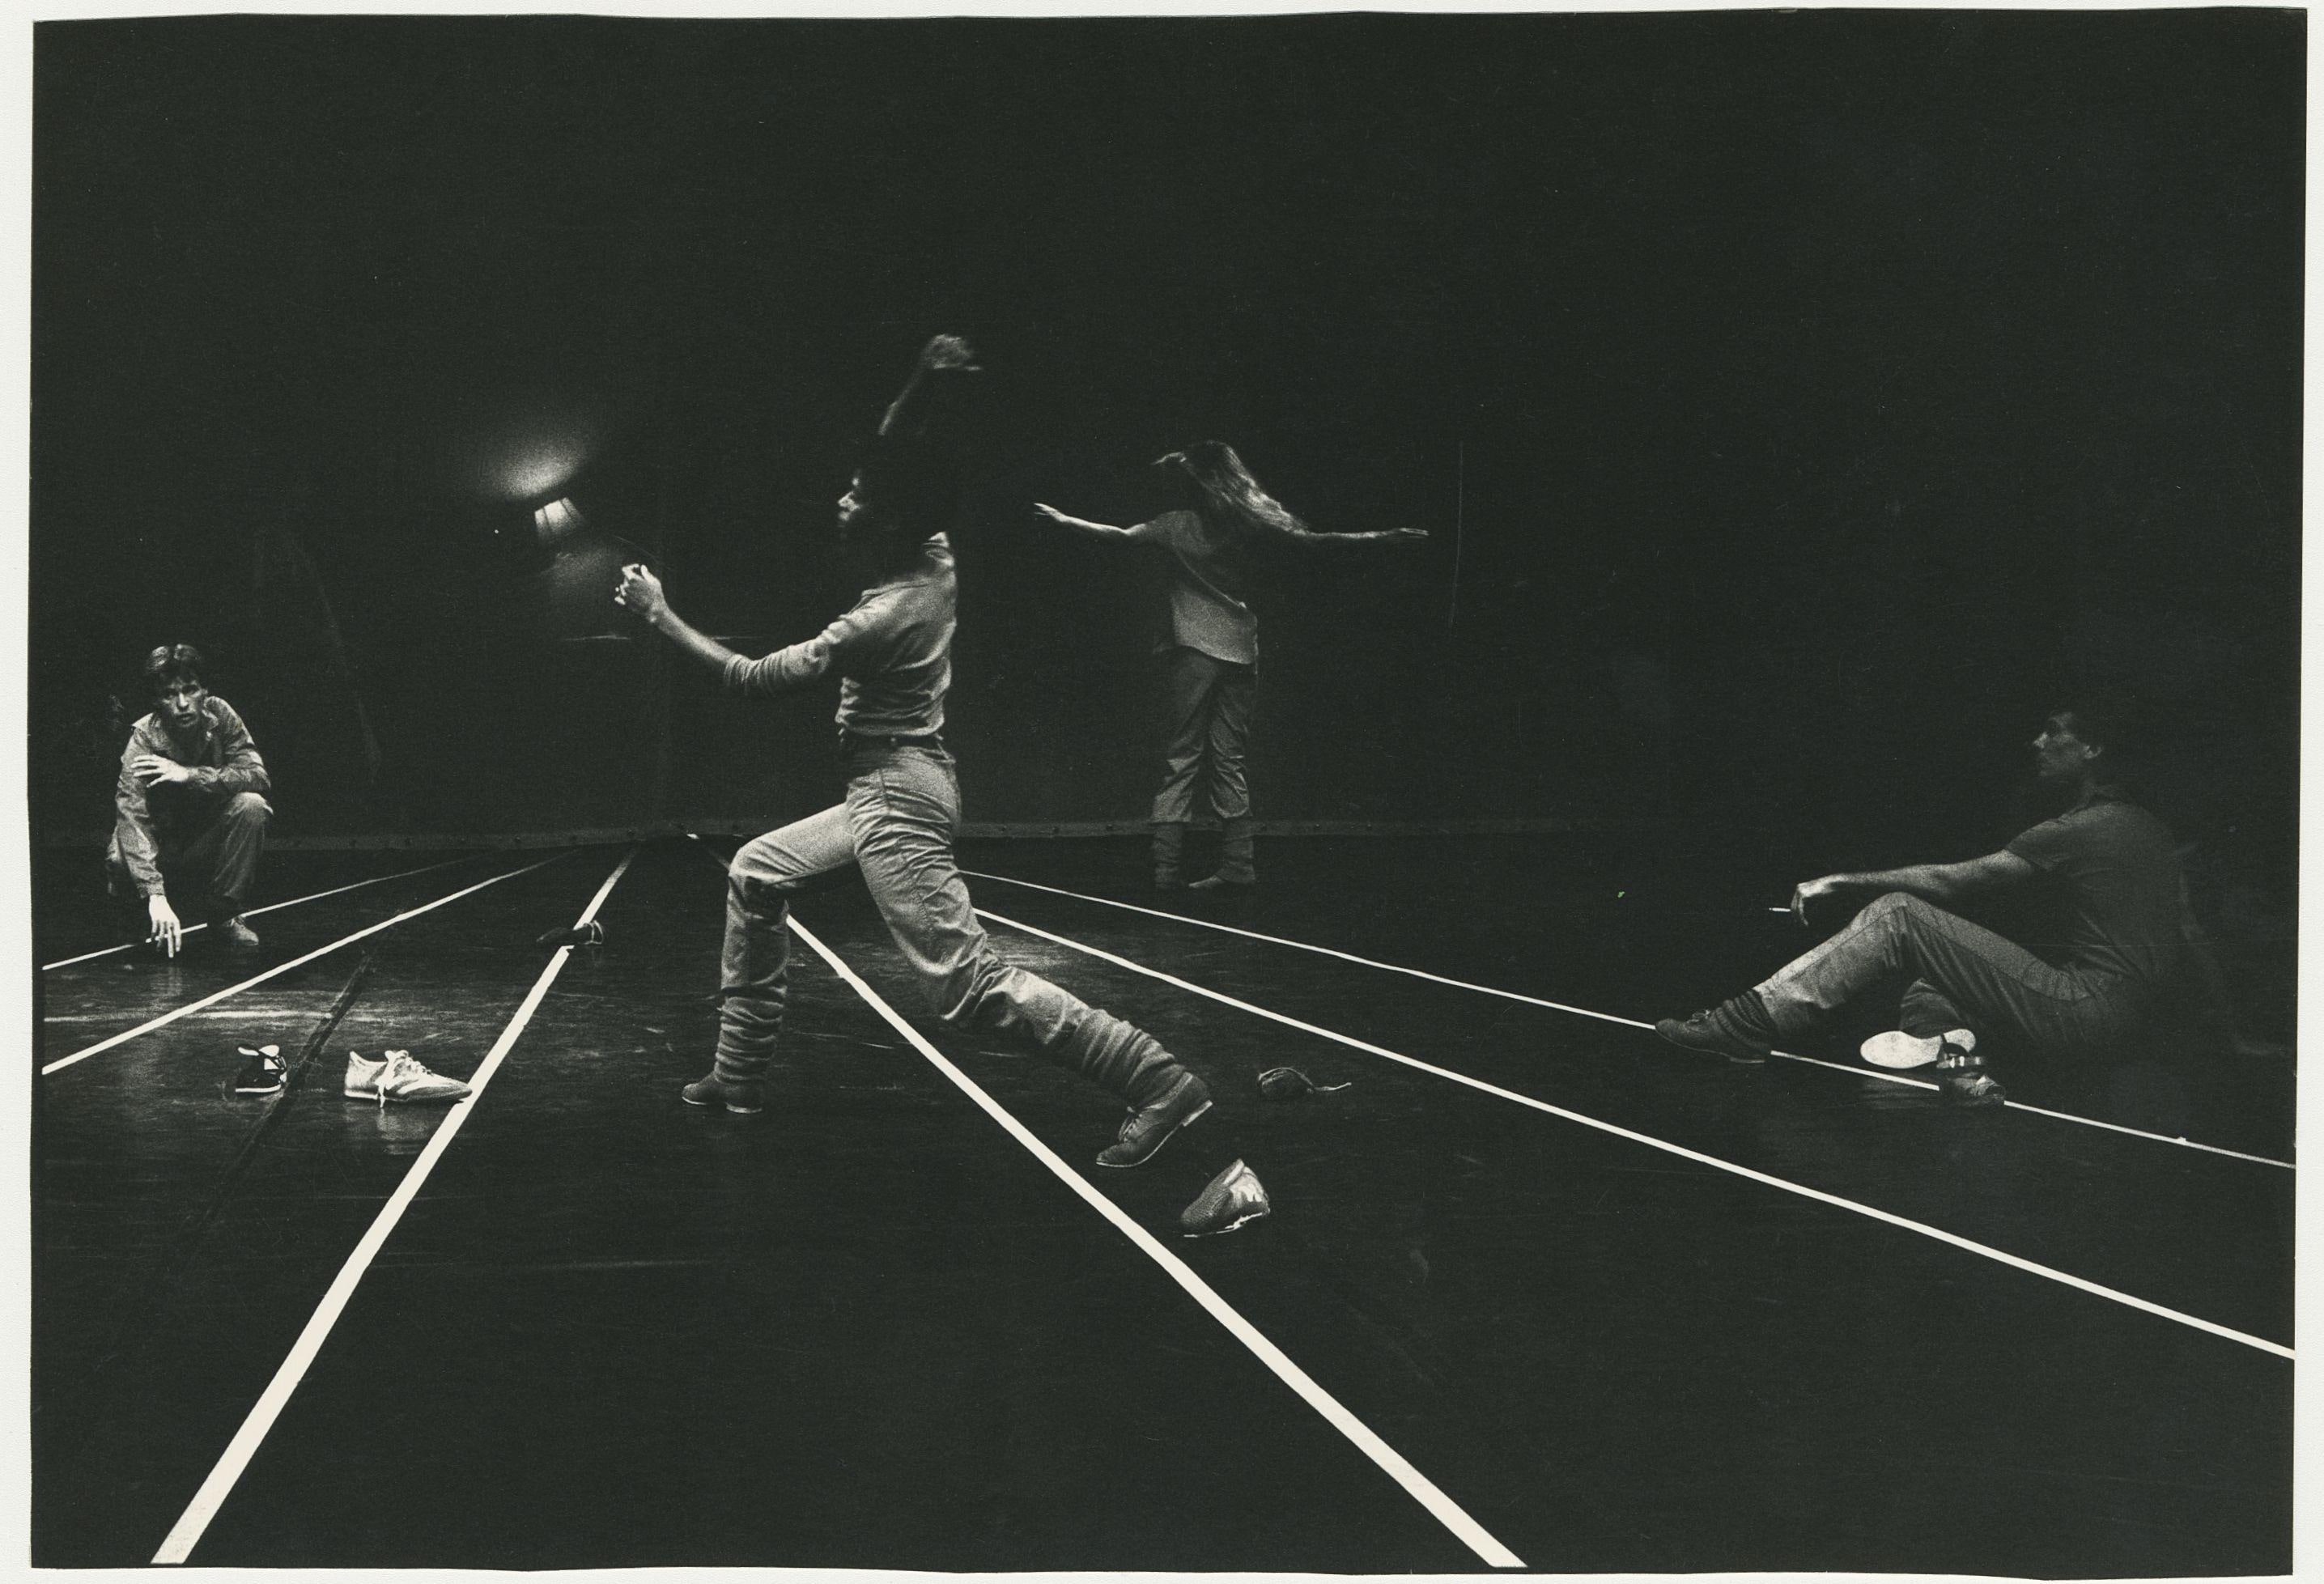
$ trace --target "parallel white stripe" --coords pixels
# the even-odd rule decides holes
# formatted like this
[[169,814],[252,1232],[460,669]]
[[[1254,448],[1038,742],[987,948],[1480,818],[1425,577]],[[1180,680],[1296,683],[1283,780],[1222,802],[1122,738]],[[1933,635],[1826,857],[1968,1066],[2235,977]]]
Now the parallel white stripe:
[[[277,1372],[152,1559],[155,1564],[181,1564],[201,1538],[299,1385],[374,1259],[479,1100],[505,1055],[521,1035],[574,948],[558,947],[470,1081],[470,1095],[455,1103],[339,1272]],[[576,927],[593,918],[632,861],[636,849],[630,849],[613,870],[576,921]]]
[[[1495,987],[1452,978],[1339,950],[1199,918],[984,871],[963,870],[964,874],[1318,954],[1431,982],[1638,1029],[1652,1030],[1653,1024]],[[2006,1100],[2005,1108],[2223,1156],[2295,1170],[2295,1163]],[[1771,1053],[1781,1059],[1824,1067],[1859,1078],[1914,1087],[1934,1088],[1932,1083],[1876,1069],[1828,1061],[1778,1050]]]
[[[402,880],[457,864],[470,864],[477,860],[474,852],[466,857],[449,857],[439,864],[420,864],[418,869],[399,869],[389,876],[372,876],[369,880],[355,880],[353,885],[336,885],[326,892],[310,892],[286,901],[272,901],[262,908],[245,908],[243,917],[256,917],[263,913],[273,913],[346,892],[359,892],[366,885],[386,885],[387,880]],[[93,953],[81,953],[78,957],[65,957],[39,965],[42,974],[53,969],[68,969],[78,962],[89,962],[144,945],[144,941],[124,941],[119,945],[106,945]],[[187,925],[183,932],[192,937],[208,928],[210,925]]]
[[[244,916],[254,916],[395,879],[429,872],[457,863],[473,861],[475,855],[466,856],[374,878],[247,910]],[[43,972],[123,952],[148,943],[133,941],[42,965]],[[209,927],[207,922],[185,927],[181,934],[190,935]]]
[[1636,1143],[1909,1230],[2027,1273],[2289,1359],[2296,1356],[2290,1348],[2040,1264],[1945,1230],[1549,1103],[1418,1059],[1268,1009],[1083,943],[979,908],[978,916],[1264,1018]]
[[1063,1182],[1152,1259],[1227,1331],[1489,1566],[1522,1569],[1526,1564],[1318,1384],[1237,1312],[1181,1259],[1090,1184],[922,1036],[841,959],[794,916],[788,926],[899,1034],[972,1101]]
[[516,870],[506,871],[430,902],[405,911],[219,990],[44,1065],[40,1071],[44,1076],[209,1007],[351,944],[513,877],[530,872],[566,855],[559,853]]

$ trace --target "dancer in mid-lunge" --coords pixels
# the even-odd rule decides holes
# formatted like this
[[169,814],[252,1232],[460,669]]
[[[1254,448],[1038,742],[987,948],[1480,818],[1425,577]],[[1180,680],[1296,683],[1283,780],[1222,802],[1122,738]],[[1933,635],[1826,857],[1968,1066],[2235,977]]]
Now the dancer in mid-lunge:
[[[819,635],[753,660],[733,653],[678,616],[651,571],[630,566],[615,598],[743,694],[772,694],[836,673],[842,680],[837,718],[848,784],[844,803],[747,843],[730,865],[722,978],[722,1015],[713,1071],[682,1090],[687,1102],[749,1115],[762,1110],[763,1078],[774,1053],[786,1003],[788,897],[808,879],[854,862],[933,1011],[947,1022],[1035,1048],[1122,1096],[1130,1112],[1099,1165],[1137,1167],[1212,1106],[1208,1088],[1147,1033],[1001,960],[978,921],[952,853],[960,806],[954,762],[940,739],[956,612],[954,558],[945,532],[954,512],[960,458],[948,433],[963,390],[979,371],[964,341],[942,336],[928,343],[904,391],[890,407],[837,511],[841,541],[870,566],[872,580],[856,604]],[[1216,1178],[1181,1219],[1188,1232],[1221,1231],[1267,1211],[1259,1180],[1239,1161]]]
[[1425,531],[1406,528],[1352,533],[1318,532],[1299,520],[1261,487],[1230,445],[1206,440],[1159,457],[1154,465],[1173,497],[1170,510],[1136,527],[1121,528],[1074,517],[1043,503],[1035,508],[1048,520],[1092,537],[1161,548],[1169,553],[1169,631],[1162,644],[1167,725],[1164,778],[1151,810],[1155,883],[1158,889],[1178,889],[1187,827],[1194,815],[1198,781],[1222,829],[1220,868],[1189,889],[1213,890],[1250,886],[1257,880],[1246,760],[1259,659],[1257,620],[1249,604],[1251,546],[1263,540],[1311,548],[1425,539]]

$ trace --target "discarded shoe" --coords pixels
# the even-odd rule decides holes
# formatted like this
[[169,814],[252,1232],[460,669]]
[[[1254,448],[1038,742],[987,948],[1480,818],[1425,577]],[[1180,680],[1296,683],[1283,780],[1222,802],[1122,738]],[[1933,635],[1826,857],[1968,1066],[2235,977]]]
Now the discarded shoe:
[[472,1093],[468,1083],[435,1073],[403,1050],[390,1050],[375,1062],[351,1051],[343,1091],[348,1098],[376,1100],[383,1107],[391,1101],[401,1102],[458,1101]]
[[536,938],[536,945],[543,948],[594,946],[604,944],[604,930],[601,922],[592,919],[586,923],[569,927],[552,928]]
[[1968,1109],[1999,1106],[2006,1101],[2006,1090],[1987,1073],[1982,1057],[1976,1053],[1976,1036],[1969,1029],[1957,1029],[1941,1036],[1936,1066],[1937,1088],[1950,1102]]
[[1347,1083],[1324,1085],[1316,1083],[1301,1070],[1288,1066],[1278,1066],[1258,1073],[1257,1083],[1263,1096],[1272,1101],[1287,1101],[1341,1091],[1351,1086]]
[[1189,1238],[1223,1234],[1271,1213],[1271,1202],[1259,1179],[1240,1158],[1213,1180],[1179,1216],[1182,1233]]
[[279,1092],[286,1082],[286,1065],[281,1057],[279,1045],[271,1044],[257,1047],[237,1047],[237,1054],[249,1059],[235,1078],[234,1091],[238,1094],[263,1095]]
[[1101,1153],[1095,1163],[1102,1167],[1133,1168],[1150,1159],[1174,1134],[1212,1109],[1208,1088],[1193,1073],[1183,1071],[1159,1095],[1143,1106],[1133,1106],[1120,1130],[1116,1143]]
[[739,1115],[755,1115],[763,1110],[763,1083],[756,1080],[727,1080],[721,1077],[715,1072],[682,1087],[681,1097],[687,1104],[706,1108],[723,1106],[727,1111]]
[[2006,1096],[2005,1088],[1979,1068],[1969,1073],[1940,1075],[1939,1088],[1949,1101],[1966,1109],[1998,1106],[2006,1102]]
[[1862,1059],[1870,1064],[1890,1070],[1910,1070],[1932,1064],[1939,1060],[1942,1041],[1941,1036],[1915,1037],[1898,1029],[1870,1036],[1859,1047]]
[[1666,1041],[1688,1049],[1726,1055],[1730,1062],[1757,1064],[1767,1061],[1769,1046],[1734,1028],[1716,1008],[1695,1013],[1684,1020],[1665,1018],[1655,1024],[1655,1033]]

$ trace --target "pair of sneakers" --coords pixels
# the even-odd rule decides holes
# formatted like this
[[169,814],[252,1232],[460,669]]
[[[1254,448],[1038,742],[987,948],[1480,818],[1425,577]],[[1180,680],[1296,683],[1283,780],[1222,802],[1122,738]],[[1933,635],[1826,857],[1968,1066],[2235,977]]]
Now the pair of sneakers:
[[[343,1090],[348,1098],[375,1100],[378,1103],[456,1101],[473,1092],[466,1083],[434,1073],[405,1051],[391,1049],[375,1061],[351,1051]],[[269,1095],[280,1092],[287,1083],[287,1066],[276,1044],[238,1048],[237,1053],[247,1059],[235,1079],[235,1092],[246,1095]]]

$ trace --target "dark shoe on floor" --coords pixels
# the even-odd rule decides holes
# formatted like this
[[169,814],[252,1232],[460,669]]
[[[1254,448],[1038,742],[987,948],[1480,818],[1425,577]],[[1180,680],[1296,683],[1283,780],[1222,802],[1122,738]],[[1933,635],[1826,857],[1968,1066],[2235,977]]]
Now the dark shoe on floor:
[[2003,1087],[1980,1068],[1968,1073],[1943,1074],[1939,1078],[1939,1089],[1950,1102],[1964,1108],[1978,1108],[1997,1106],[2005,1103],[2006,1097]]
[[279,1092],[285,1085],[287,1066],[281,1057],[279,1045],[271,1044],[258,1047],[237,1047],[237,1054],[248,1059],[235,1077],[234,1090],[236,1094],[264,1095]]
[[1182,1069],[1177,1077],[1151,1101],[1141,1106],[1133,1106],[1120,1130],[1116,1143],[1102,1152],[1096,1162],[1102,1167],[1133,1168],[1152,1158],[1174,1134],[1210,1110],[1212,1103],[1206,1085],[1194,1074]]
[[1941,1036],[1934,1076],[1940,1091],[1950,1102],[1967,1109],[1999,1106],[2006,1100],[2005,1089],[1987,1073],[1982,1057],[1976,1053],[1976,1036],[1972,1031],[1958,1028]]
[[1698,1012],[1685,1019],[1665,1018],[1655,1023],[1655,1033],[1667,1042],[1688,1049],[1723,1055],[1738,1064],[1761,1064],[1768,1059],[1769,1045],[1734,1027],[1730,1021],[1716,1008]]
[[1211,1182],[1180,1216],[1180,1227],[1185,1237],[1199,1237],[1223,1234],[1271,1213],[1271,1202],[1263,1185],[1243,1161],[1238,1159]]
[[763,1110],[763,1082],[756,1080],[729,1080],[720,1077],[715,1071],[681,1088],[681,1097],[687,1104],[706,1108],[724,1107],[727,1111],[739,1115],[757,1115]]
[[1259,1073],[1257,1076],[1257,1083],[1263,1096],[1270,1101],[1291,1101],[1341,1091],[1350,1087],[1349,1083],[1318,1084],[1301,1070],[1288,1066],[1277,1066]]
[[261,944],[259,935],[251,928],[242,915],[236,915],[216,923],[214,928],[229,951],[245,952],[256,950]]

